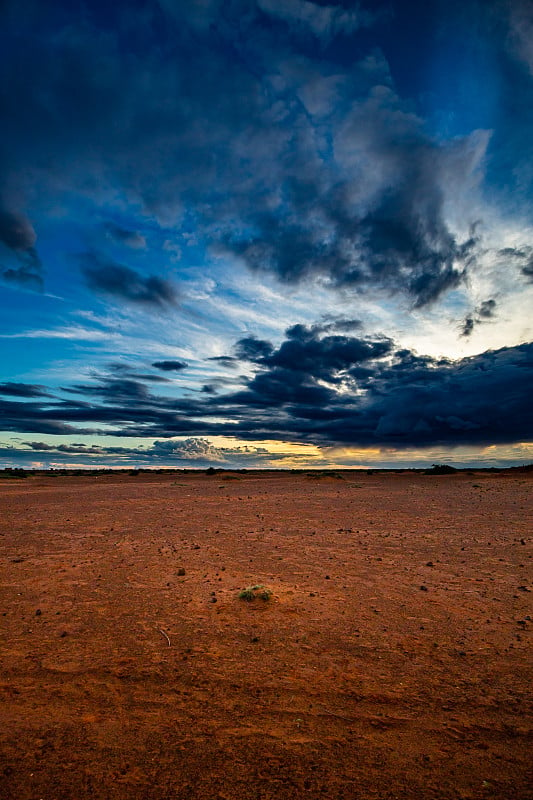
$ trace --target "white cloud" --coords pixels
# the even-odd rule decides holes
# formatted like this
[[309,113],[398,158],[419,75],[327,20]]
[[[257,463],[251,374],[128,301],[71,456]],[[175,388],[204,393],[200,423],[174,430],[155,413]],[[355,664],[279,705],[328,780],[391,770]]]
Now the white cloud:
[[0,338],[9,339],[25,338],[46,339],[63,339],[83,341],[102,341],[109,342],[110,336],[109,332],[92,329],[84,328],[80,326],[66,326],[53,329],[41,329],[27,330],[16,333],[4,334],[0,334]]

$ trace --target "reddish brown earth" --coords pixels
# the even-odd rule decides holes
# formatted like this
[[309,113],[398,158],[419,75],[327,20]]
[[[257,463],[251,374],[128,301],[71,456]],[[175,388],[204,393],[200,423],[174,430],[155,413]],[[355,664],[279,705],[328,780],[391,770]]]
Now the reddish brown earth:
[[[5,481],[0,484],[0,625],[2,630],[0,688],[0,797],[4,800],[231,800],[495,798],[513,800],[532,798],[531,669],[531,473],[432,475],[343,473],[339,478],[314,478],[301,474],[188,475],[44,477]],[[240,588],[259,582],[273,590],[272,600],[247,603],[237,597]]]

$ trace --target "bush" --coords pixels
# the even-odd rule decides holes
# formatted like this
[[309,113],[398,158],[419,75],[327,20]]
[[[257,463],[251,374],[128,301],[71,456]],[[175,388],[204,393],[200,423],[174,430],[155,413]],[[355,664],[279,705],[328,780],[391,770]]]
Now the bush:
[[22,468],[6,468],[0,472],[0,478],[13,479],[24,479],[28,477],[27,472]]
[[458,471],[456,468],[450,465],[444,464],[434,464],[431,469],[427,470],[425,474],[439,475],[443,475],[452,474]]
[[243,588],[238,595],[239,599],[251,602],[258,598],[266,602],[270,600],[272,593],[270,590],[262,585],[256,585]]

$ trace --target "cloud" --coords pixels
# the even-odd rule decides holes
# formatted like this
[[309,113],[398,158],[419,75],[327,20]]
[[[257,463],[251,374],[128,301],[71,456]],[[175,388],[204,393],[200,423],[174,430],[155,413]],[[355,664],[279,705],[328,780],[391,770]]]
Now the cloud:
[[286,456],[269,452],[266,448],[246,445],[231,447],[221,447],[215,445],[207,439],[193,437],[183,440],[156,441],[149,447],[130,447],[90,445],[81,443],[65,444],[51,444],[47,442],[27,441],[22,443],[27,450],[20,448],[0,448],[0,458],[15,457],[29,460],[32,454],[44,454],[47,459],[67,463],[74,461],[88,465],[112,463],[127,466],[139,465],[148,466],[184,466],[200,468],[214,465],[222,468],[261,467]]
[[464,321],[461,333],[462,337],[467,337],[471,335],[476,325],[487,321],[495,317],[495,312],[497,307],[497,303],[495,299],[491,298],[490,299],[483,301],[475,310],[472,315],[467,316]]
[[533,246],[525,244],[520,247],[509,247],[503,248],[498,251],[498,255],[501,257],[504,264],[509,262],[513,263],[519,267],[521,274],[525,276],[530,282],[533,281]]
[[503,264],[511,263],[519,267],[521,275],[524,275],[529,283],[533,283],[533,247],[527,244],[520,247],[505,247],[498,251],[498,255],[502,258]]
[[351,9],[335,4],[316,3],[311,0],[247,0],[243,2],[236,0],[192,0],[187,4],[186,12],[172,0],[158,0],[161,8],[177,23],[192,28],[197,36],[216,26],[222,27],[227,20],[241,18],[243,26],[248,22],[262,25],[261,14],[266,15],[269,19],[284,23],[293,35],[311,35],[327,45],[335,36],[351,34],[360,28],[372,24],[376,16],[357,6]]
[[312,330],[319,332],[325,332],[334,331],[348,333],[362,328],[362,322],[358,319],[344,318],[346,317],[338,316],[326,315],[323,322],[313,325]]
[[180,371],[187,368],[187,363],[182,361],[176,360],[166,360],[162,361],[153,362],[152,365],[155,368],[164,371]]
[[258,0],[257,5],[265,13],[288,24],[296,32],[309,31],[325,44],[339,34],[349,35],[361,27],[368,25],[371,20],[371,15],[358,9],[350,11],[339,5],[324,5],[306,0]]
[[146,239],[139,232],[129,230],[112,222],[107,222],[104,226],[105,230],[109,237],[121,244],[133,249],[146,249]]
[[[254,270],[273,272],[284,281],[293,282],[318,277],[331,287],[365,291],[376,288],[390,293],[401,292],[411,297],[418,308],[434,302],[445,292],[460,285],[468,269],[476,260],[479,243],[473,218],[469,233],[459,240],[446,220],[446,206],[452,186],[458,202],[467,195],[477,180],[488,142],[485,132],[477,132],[451,144],[437,143],[426,132],[421,120],[403,108],[399,98],[387,87],[374,88],[366,100],[352,102],[338,119],[333,131],[334,162],[317,165],[317,174],[298,174],[298,163],[304,151],[293,154],[296,165],[285,179],[283,204],[280,208],[251,210],[246,217],[251,234],[226,234],[225,246]],[[316,160],[316,152],[307,153],[307,164]]]
[[491,298],[482,302],[478,309],[478,315],[484,319],[494,318],[494,317],[497,304],[495,300]]
[[75,420],[76,428],[65,421],[63,417],[68,416],[68,404],[63,405],[59,414],[56,406],[37,402],[21,402],[0,400],[0,416],[2,420],[2,428],[6,431],[22,431],[28,433],[38,433],[58,435],[76,433],[91,434],[95,433],[95,428],[85,428],[78,425],[79,420]]
[[144,374],[139,372],[132,371],[125,374],[135,380],[142,381],[157,383],[172,383],[171,379],[162,376],[149,373]]
[[[56,287],[68,282],[69,252],[95,246],[81,261],[86,284],[94,291],[145,310],[171,309],[178,304],[178,290],[162,271],[180,269],[191,288],[187,313],[200,313],[184,335],[204,338],[205,298],[217,308],[216,330],[222,337],[222,315],[232,313],[235,349],[217,339],[201,351],[222,354],[191,370],[191,387],[172,377],[183,368],[178,360],[152,362],[159,375],[130,368],[70,386],[53,398],[31,384],[4,384],[2,414],[8,429],[60,433],[87,429],[132,436],[204,438],[218,433],[309,442],[402,446],[487,441],[491,431],[504,442],[531,435],[529,411],[520,396],[530,397],[529,343],[457,361],[442,361],[400,349],[393,336],[397,309],[427,307],[455,288],[476,296],[459,306],[468,310],[462,327],[465,336],[495,319],[501,301],[496,289],[479,291],[498,278],[486,242],[501,235],[514,243],[511,220],[531,177],[531,60],[528,53],[529,5],[521,0],[508,4],[475,4],[480,25],[468,32],[464,20],[473,16],[454,7],[447,24],[455,29],[448,45],[440,12],[417,19],[408,39],[425,45],[397,68],[413,9],[398,14],[395,32],[372,26],[372,14],[349,0],[215,0],[114,2],[103,15],[87,4],[82,15],[70,3],[55,4],[52,15],[43,3],[6,0],[1,13],[10,56],[0,62],[2,121],[0,164],[0,280],[39,290],[44,276],[40,258],[48,253]],[[307,284],[313,283],[312,305],[321,292],[337,293],[347,316],[289,328],[280,343],[275,295],[300,292],[288,319],[294,322]],[[507,286],[533,281],[533,248],[524,232],[522,245],[499,250]],[[45,330],[5,333],[6,337],[66,339],[103,344],[110,331],[66,327]],[[470,79],[483,73],[484,57],[494,66],[483,101],[470,91]],[[243,291],[229,274],[239,261],[255,274],[247,282],[247,308],[242,312]],[[387,318],[386,336],[366,335],[355,317],[360,313],[367,319]],[[460,76],[466,102],[450,101],[450,70]],[[265,276],[280,282],[268,299],[265,285],[252,299],[250,288]],[[235,369],[233,384],[208,374],[213,364]],[[255,337],[249,331],[264,301],[270,304]],[[173,347],[160,344],[150,358],[173,358]],[[233,281],[233,309],[241,302],[239,317],[221,295]],[[453,57],[468,33],[466,61]],[[365,299],[382,300],[387,304],[364,312]],[[512,29],[492,26],[506,14]],[[415,313],[415,328],[430,317]],[[505,190],[505,218],[497,218]],[[447,308],[458,308],[458,298],[451,295]],[[525,232],[529,205],[522,205]],[[116,334],[108,346],[125,344]],[[492,113],[477,113],[484,101]],[[485,208],[490,219],[477,224]]]
[[244,446],[231,448],[227,447],[216,447],[208,440],[204,438],[189,438],[183,441],[155,441],[151,449],[151,453],[164,460],[170,458],[175,461],[184,461],[190,463],[212,464],[213,462],[226,465],[236,458],[241,462],[246,460],[250,462],[256,460],[258,456],[260,461],[264,461],[265,455],[269,455],[268,450],[261,448]]
[[308,375],[326,380],[334,381],[340,373],[362,363],[380,358],[388,354],[392,348],[392,341],[385,337],[377,340],[365,339],[340,335],[331,335],[319,337],[315,328],[299,324],[287,329],[287,338],[277,350],[263,360],[266,365],[272,367],[286,369],[296,373],[304,372]]
[[109,341],[109,332],[102,330],[87,328],[75,324],[56,328],[40,329],[32,328],[15,333],[5,334],[0,334],[0,338],[9,339],[25,338],[34,339],[58,339],[88,341]]
[[498,255],[506,261],[514,261],[519,264],[525,264],[525,266],[529,266],[533,261],[533,247],[529,245],[525,244],[519,247],[506,247],[499,250]]
[[516,54],[519,59],[527,66],[529,72],[533,77],[533,10],[531,4],[528,0],[514,0],[509,4],[510,18],[510,31],[509,38],[512,51]]
[[[0,66],[0,80],[6,88],[4,100],[5,186],[23,183],[32,197],[79,198],[97,208],[116,201],[173,233],[194,234],[198,243],[230,261],[239,258],[252,270],[265,271],[290,284],[314,279],[331,288],[358,293],[372,291],[406,294],[417,307],[430,304],[460,284],[477,254],[478,239],[468,231],[477,214],[462,215],[459,233],[449,220],[449,206],[465,208],[482,175],[489,134],[479,131],[448,141],[434,135],[393,89],[386,61],[364,38],[348,60],[331,46],[320,53],[291,33],[297,28],[310,32],[322,42],[370,23],[369,15],[357,7],[300,0],[262,0],[258,3],[199,1],[187,5],[151,2],[114,16],[114,27],[99,27],[96,16],[76,17],[65,6],[51,22],[35,7],[25,15],[25,26],[16,25],[18,43],[7,66]],[[130,268],[93,255],[84,272],[91,288],[129,301],[159,306],[175,304],[175,290],[161,277],[145,278]],[[142,246],[142,235],[110,221],[107,234],[127,246]],[[40,137],[28,136],[38,120]],[[28,271],[5,278],[23,280]]]
[[143,276],[135,270],[107,259],[99,255],[93,253],[83,255],[81,269],[89,287],[96,292],[101,292],[136,304],[161,308],[166,308],[176,305],[178,300],[177,291],[173,284],[163,278],[155,276]]
[[105,376],[98,377],[96,383],[87,385],[85,384],[76,385],[65,390],[73,393],[102,396],[114,403],[129,401],[137,402],[147,400],[149,396],[149,391],[144,382],[129,377],[113,378]]
[[[67,454],[80,454],[92,456],[96,455],[99,456],[106,454],[107,450],[105,447],[100,447],[96,445],[92,445],[76,444],[72,445],[60,444],[52,444],[40,442],[25,442],[24,444],[29,447],[32,451],[41,452],[47,452]],[[111,448],[116,456],[118,452],[126,454],[131,451],[127,448]]]
[[[166,377],[150,373],[138,372],[134,366],[120,361],[110,362],[107,367],[109,373],[115,381],[118,375],[120,381],[129,380],[136,382],[141,386],[143,382],[154,383],[172,383],[171,379]],[[108,376],[104,373],[99,378],[105,382]]]
[[466,337],[470,336],[473,332],[475,325],[475,320],[471,317],[466,317],[463,323],[461,334],[462,336]]
[[0,241],[6,246],[12,250],[18,252],[22,252],[30,250],[34,247],[36,240],[36,234],[31,224],[27,218],[22,215],[12,213],[3,209],[0,212]]
[[[323,350],[327,346],[340,346],[341,341],[354,343],[357,340],[340,337],[329,337],[326,341],[319,338],[320,334],[336,331],[349,332],[361,328],[363,324],[358,320],[339,317],[325,320],[310,326],[299,324],[295,325],[288,329],[287,334],[289,340],[275,355],[272,343],[252,336],[245,337],[237,341],[234,347],[235,356],[237,360],[255,362],[259,364],[284,366],[287,358],[295,365],[306,348],[303,343],[307,342],[307,349],[312,348]],[[305,362],[301,362],[301,369],[306,369],[309,358],[313,359],[317,356],[317,352],[306,353]],[[226,361],[228,357],[220,357],[216,360]],[[300,345],[294,344],[300,341]],[[288,351],[292,351],[291,356]]]
[[142,380],[101,376],[94,381],[65,388],[66,397],[0,402],[4,430],[55,433],[100,431],[120,436],[143,436],[165,441],[177,436],[199,439],[219,434],[247,440],[270,439],[305,443],[311,441],[322,446],[392,447],[399,450],[416,447],[500,444],[533,441],[533,412],[529,399],[533,390],[533,342],[501,349],[458,360],[438,359],[400,348],[388,337],[349,336],[314,330],[314,326],[294,325],[278,347],[242,351],[247,361],[253,355],[254,374],[241,377],[242,389],[222,389],[219,393],[199,392],[191,396],[165,396],[153,394]]
[[5,382],[0,384],[0,394],[5,395],[24,398],[42,397],[49,396],[49,394],[42,386],[30,384],[26,384],[17,382]]
[[419,356],[407,349],[397,349],[389,338],[367,339],[338,336],[320,336],[304,326],[296,326],[277,350],[257,364],[261,368],[249,381],[245,390],[218,400],[221,408],[239,404],[242,422],[238,434],[249,424],[269,429],[271,438],[282,433],[301,442],[311,435],[314,442],[347,444],[358,446],[376,445],[403,448],[435,445],[482,444],[530,440],[533,436],[533,415],[527,398],[533,386],[533,343],[503,349],[456,361]]
[[239,359],[235,357],[229,356],[216,356],[212,357],[209,357],[209,361],[215,362],[226,368],[235,369],[238,365]]
[[250,361],[257,361],[261,362],[271,354],[273,350],[273,345],[267,341],[258,339],[252,336],[241,338],[237,343],[234,348],[236,358],[241,360]]
[[0,208],[0,276],[5,282],[14,284],[36,291],[42,291],[43,285],[42,264],[35,248],[36,234],[30,222],[24,215]]

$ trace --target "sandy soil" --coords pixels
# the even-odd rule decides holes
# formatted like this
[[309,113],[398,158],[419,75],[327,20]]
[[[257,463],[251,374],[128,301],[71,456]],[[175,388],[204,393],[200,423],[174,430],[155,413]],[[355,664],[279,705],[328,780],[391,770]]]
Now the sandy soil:
[[[440,476],[344,473],[340,478],[248,473],[231,476],[201,474],[33,478],[0,482],[0,797],[4,800],[231,800],[340,799],[532,798],[531,655],[532,475],[515,473]],[[258,582],[274,592],[270,600],[240,601],[237,591]]]

